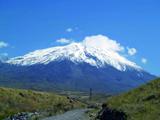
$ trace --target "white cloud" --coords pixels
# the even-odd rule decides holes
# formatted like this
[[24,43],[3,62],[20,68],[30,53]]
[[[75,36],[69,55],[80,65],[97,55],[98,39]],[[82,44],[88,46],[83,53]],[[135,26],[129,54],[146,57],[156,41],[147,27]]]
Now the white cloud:
[[0,48],[8,47],[8,43],[1,41],[0,42]]
[[138,51],[134,48],[131,48],[127,47],[128,53],[131,57],[132,56],[136,54],[137,52]]
[[119,44],[121,43],[118,43],[114,40],[111,39],[106,36],[102,35],[93,35],[95,36],[90,36],[86,37],[83,41],[84,42],[82,43],[88,47],[95,47],[103,49],[110,50],[115,52],[119,52],[124,50],[124,47]]
[[146,58],[142,58],[141,61],[144,65],[145,64],[147,63],[147,59]]
[[80,43],[87,48],[94,48],[104,51],[101,53],[106,52],[106,55],[105,53],[103,54],[108,56],[102,56],[105,57],[109,57],[109,56],[113,58],[114,59],[111,64],[115,65],[118,69],[122,69],[120,68],[122,67],[117,64],[113,62],[115,62],[114,60],[120,61],[121,63],[126,64],[137,68],[141,68],[140,67],[136,65],[137,64],[133,62],[128,60],[125,56],[124,58],[125,52],[124,54],[125,50],[126,47],[123,46],[115,40],[109,38],[109,37],[102,35],[92,35],[94,36],[89,36],[85,37],[83,41]]
[[67,27],[66,32],[72,32],[74,30],[72,28],[68,28]]
[[[122,46],[122,45],[115,40],[109,38],[109,37],[99,34],[101,35],[94,35],[85,37],[81,42],[77,42],[88,48],[90,47],[94,48],[98,48],[100,50],[105,50],[105,52],[107,52],[112,55],[115,59],[122,61],[124,63],[134,66],[137,64],[135,63],[134,63],[128,60],[126,56],[125,58],[125,48],[129,48],[128,49],[127,53],[131,55],[133,55],[137,53],[137,50],[134,48],[130,48]],[[74,42],[74,41],[64,38],[58,40],[56,41],[62,44],[70,43]],[[146,59],[144,63],[148,62],[147,61]]]
[[0,56],[8,56],[8,53],[1,53]]
[[72,41],[68,39],[64,38],[63,38],[56,40],[57,43],[66,44],[73,42]]
[[8,60],[8,53],[1,53],[0,56],[0,61],[3,61],[1,62]]

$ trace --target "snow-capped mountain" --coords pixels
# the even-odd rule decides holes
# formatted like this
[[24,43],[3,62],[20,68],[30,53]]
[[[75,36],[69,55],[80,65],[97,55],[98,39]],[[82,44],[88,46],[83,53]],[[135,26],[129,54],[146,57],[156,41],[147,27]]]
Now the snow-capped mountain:
[[8,63],[13,64],[27,66],[38,64],[47,64],[54,61],[60,61],[66,59],[67,59],[75,63],[87,63],[98,68],[103,67],[105,67],[105,65],[109,65],[117,69],[117,70],[124,71],[131,68],[135,69],[139,71],[142,70],[141,67],[137,66],[135,63],[130,61],[116,53],[115,52],[94,47],[90,47],[86,46],[81,43],[73,43],[71,44],[66,46],[56,47],[40,50],[37,50],[26,55],[10,59],[11,60],[7,61]]
[[68,89],[77,90],[87,90],[90,88],[92,88],[98,92],[105,92],[116,93],[128,90],[136,87],[156,77],[146,72],[139,66],[135,63],[130,61],[118,53],[112,50],[99,47],[90,46],[83,43],[72,43],[65,46],[54,47],[35,51],[19,57],[13,58],[9,60],[5,63],[0,65],[0,74],[7,82],[0,82],[2,84],[9,82],[9,86],[17,86],[24,88],[28,88],[46,90]]

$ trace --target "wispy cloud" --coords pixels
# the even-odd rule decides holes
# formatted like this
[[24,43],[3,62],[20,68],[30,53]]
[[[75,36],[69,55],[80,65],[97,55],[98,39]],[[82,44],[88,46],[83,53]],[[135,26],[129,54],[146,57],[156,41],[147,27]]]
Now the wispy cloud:
[[1,53],[0,56],[8,56],[8,53]]
[[146,64],[148,60],[146,58],[142,58],[141,61],[143,64]]
[[73,28],[68,28],[67,27],[66,32],[72,32],[73,30]]
[[66,44],[73,42],[72,41],[72,40],[64,38],[63,38],[56,40],[57,43]]
[[0,61],[4,62],[4,61],[8,60],[8,53],[0,53]]
[[132,56],[136,54],[137,52],[138,51],[134,48],[131,48],[127,47],[128,55]]
[[4,42],[5,41],[0,41],[0,48],[3,48],[8,47],[8,43]]

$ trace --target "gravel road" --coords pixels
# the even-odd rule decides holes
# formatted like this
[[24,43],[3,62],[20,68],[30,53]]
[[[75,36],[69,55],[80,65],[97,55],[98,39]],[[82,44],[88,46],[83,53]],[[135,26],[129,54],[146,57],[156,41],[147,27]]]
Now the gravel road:
[[88,110],[84,109],[79,109],[81,110],[75,110],[69,111],[61,115],[59,115],[47,118],[43,119],[44,120],[88,120],[90,119],[86,116],[85,112]]

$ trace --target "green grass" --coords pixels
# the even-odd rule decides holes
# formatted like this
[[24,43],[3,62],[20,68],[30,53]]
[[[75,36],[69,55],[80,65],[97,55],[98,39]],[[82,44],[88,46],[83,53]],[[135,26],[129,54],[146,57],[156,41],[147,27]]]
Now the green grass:
[[77,101],[73,101],[72,104],[69,99],[66,98],[68,97],[57,95],[53,93],[38,92],[29,90],[25,90],[6,88],[0,87],[0,119],[2,119],[11,115],[15,114],[19,112],[34,112],[36,111],[41,112],[45,112],[50,114],[61,113],[68,110],[75,108],[83,107],[85,105]]
[[151,82],[138,88],[131,91],[127,93],[117,96],[111,98],[107,101],[110,107],[115,109],[124,111],[127,115],[129,120],[160,120],[160,78],[155,80],[154,80]]

